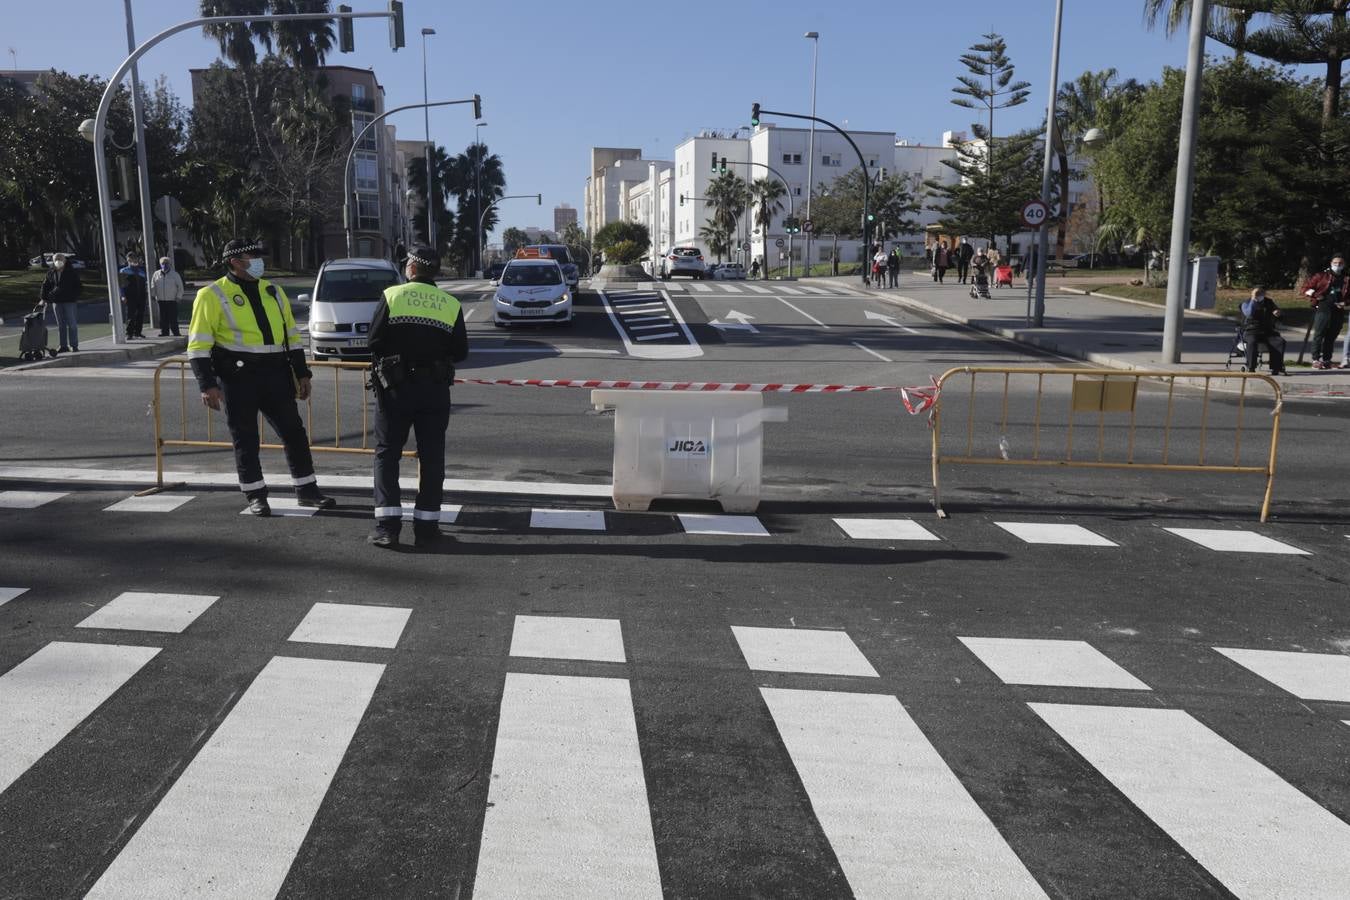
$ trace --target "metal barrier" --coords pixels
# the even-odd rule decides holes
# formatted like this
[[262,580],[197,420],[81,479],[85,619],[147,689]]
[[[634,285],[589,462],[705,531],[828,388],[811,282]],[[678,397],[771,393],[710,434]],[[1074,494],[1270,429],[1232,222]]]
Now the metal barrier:
[[[1281,386],[1267,375],[1248,373],[1178,372],[1101,369],[962,367],[946,371],[937,382],[939,389],[932,419],[932,472],[934,509],[945,518],[941,500],[940,473],[941,464],[1119,469],[1153,471],[1263,474],[1266,480],[1259,521],[1267,521],[1276,466],[1282,399]],[[1269,441],[1244,450],[1243,435],[1248,431],[1253,384],[1269,387]],[[967,376],[964,453],[943,454],[944,424],[955,414],[962,395],[950,382]],[[1187,395],[1177,397],[1177,382],[1203,382],[1198,427],[1192,419],[1177,421],[1176,404],[1190,401]],[[1030,421],[1010,420],[1009,397],[1015,382],[1021,391],[1029,380],[1034,388],[1034,410]],[[1198,449],[1193,459],[1177,462],[1176,434],[1198,429]],[[1238,382],[1236,392],[1213,391],[1215,381]],[[1155,393],[1140,391],[1144,382],[1166,388]],[[994,415],[977,419],[977,408],[984,406]],[[1017,452],[1029,446],[1029,453],[1019,458]],[[1052,396],[1062,386],[1066,396]]]
[[[166,447],[233,448],[227,434],[215,440],[215,420],[219,414],[201,404],[195,380],[191,375],[189,361],[186,357],[173,357],[160,362],[155,371],[152,403],[155,431],[156,487],[142,493],[152,493],[167,489],[164,480],[164,451]],[[332,372],[332,395],[333,431],[331,444],[315,438],[314,394],[306,402],[305,417],[311,452],[318,453],[360,454],[373,455],[375,451],[371,435],[372,403],[365,386],[365,374],[369,369],[369,363],[312,360],[307,363],[315,375],[313,385],[317,391],[327,380],[321,373],[325,370]],[[358,445],[351,445],[352,436],[348,436],[348,445],[344,446],[343,411],[344,379],[343,372],[358,373],[357,385],[347,385],[347,392],[355,391],[359,395],[361,426]],[[179,419],[178,438],[166,438],[164,428],[163,376],[166,370],[176,366],[178,371]],[[189,437],[189,405],[205,410],[205,438]],[[263,442],[261,449],[282,450],[283,444]],[[415,451],[405,450],[403,457],[415,458]]]

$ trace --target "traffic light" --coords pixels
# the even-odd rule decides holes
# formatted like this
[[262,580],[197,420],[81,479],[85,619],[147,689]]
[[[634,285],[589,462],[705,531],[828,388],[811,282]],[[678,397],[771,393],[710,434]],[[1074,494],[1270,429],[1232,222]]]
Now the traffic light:
[[404,8],[403,0],[389,0],[388,9],[391,14],[389,22],[390,45],[392,50],[396,51],[405,46],[405,31]]
[[713,174],[717,174],[718,170],[718,157],[716,151],[713,150],[711,164],[712,162],[711,171]]
[[477,94],[473,95],[474,117],[476,119],[481,119],[482,115],[481,96]]
[[871,223],[875,221],[875,214],[869,212],[866,217],[867,223]]
[[752,104],[752,110],[750,122],[753,127],[757,127],[760,122],[760,104],[757,102]]
[[678,199],[679,206],[683,206],[685,202],[685,194],[679,194]]
[[721,157],[719,169],[719,174],[726,174],[727,170],[727,161],[726,157]]
[[799,219],[794,216],[789,216],[784,219],[784,229],[787,234],[796,234],[801,232]]
[[[354,38],[353,19],[341,16],[338,20],[339,36],[339,46],[340,52],[349,53],[354,51]],[[340,4],[336,10],[340,13],[349,13],[353,10],[349,5]]]

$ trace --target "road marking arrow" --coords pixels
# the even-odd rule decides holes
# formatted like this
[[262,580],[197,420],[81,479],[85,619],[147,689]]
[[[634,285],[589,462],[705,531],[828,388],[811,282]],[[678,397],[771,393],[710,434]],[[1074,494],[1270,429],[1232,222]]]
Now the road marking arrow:
[[882,321],[892,326],[900,329],[908,333],[918,335],[919,332],[909,327],[904,325],[892,317],[866,310],[865,313],[865,318],[870,321]]
[[711,326],[721,329],[743,330],[752,333],[759,333],[758,329],[749,323],[755,318],[746,314],[733,310],[728,312],[725,318],[732,321],[726,322],[715,319],[708,322]]

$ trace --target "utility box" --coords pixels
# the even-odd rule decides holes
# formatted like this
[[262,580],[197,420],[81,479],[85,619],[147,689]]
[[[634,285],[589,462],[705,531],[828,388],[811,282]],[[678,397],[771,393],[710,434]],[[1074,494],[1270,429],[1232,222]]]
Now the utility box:
[[785,422],[788,417],[786,407],[764,407],[762,393],[741,393],[593,390],[591,399],[596,410],[615,410],[615,436],[613,456],[613,501],[618,510],[646,510],[657,498],[716,500],[727,513],[754,513],[760,501],[764,422]]
[[1192,259],[1188,265],[1188,276],[1186,289],[1187,309],[1214,309],[1216,305],[1216,295],[1220,257],[1206,256]]

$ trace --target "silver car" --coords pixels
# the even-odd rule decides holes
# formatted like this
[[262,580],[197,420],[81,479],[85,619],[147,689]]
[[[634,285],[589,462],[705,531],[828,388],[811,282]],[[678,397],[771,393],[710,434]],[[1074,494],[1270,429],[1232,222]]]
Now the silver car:
[[404,280],[395,265],[388,260],[375,258],[347,258],[328,261],[320,268],[312,294],[301,294],[296,299],[300,304],[309,303],[309,330],[311,351],[315,359],[365,358],[369,356],[368,337],[369,326],[387,288]]
[[662,278],[669,279],[676,275],[684,275],[696,279],[703,279],[706,275],[706,267],[701,249],[694,247],[675,247],[670,250],[662,260],[660,268]]

